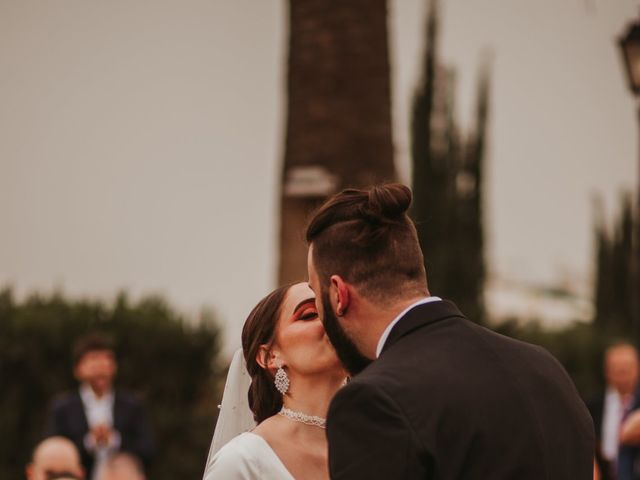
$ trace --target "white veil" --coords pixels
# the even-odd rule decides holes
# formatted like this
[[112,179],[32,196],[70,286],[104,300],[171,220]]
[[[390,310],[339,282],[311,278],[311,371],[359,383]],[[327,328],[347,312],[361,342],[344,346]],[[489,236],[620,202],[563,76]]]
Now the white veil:
[[238,435],[254,428],[256,424],[248,404],[248,392],[251,382],[251,378],[247,371],[242,349],[238,349],[234,355],[228,373],[221,405],[206,465],[203,479],[207,480],[207,476],[212,465],[212,461],[215,455],[225,444]]

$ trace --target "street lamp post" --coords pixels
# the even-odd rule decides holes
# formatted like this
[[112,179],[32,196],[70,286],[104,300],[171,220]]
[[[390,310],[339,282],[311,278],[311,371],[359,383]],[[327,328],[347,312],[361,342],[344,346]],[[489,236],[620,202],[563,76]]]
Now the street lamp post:
[[[631,24],[620,38],[619,43],[630,89],[637,100],[640,99],[640,22],[636,21]],[[631,277],[631,298],[632,326],[634,335],[637,340],[640,326],[640,175],[636,195],[636,201],[634,218],[635,229],[633,237],[632,263],[630,271]],[[639,102],[638,117],[640,122],[640,104]],[[638,167],[640,171],[640,161]]]

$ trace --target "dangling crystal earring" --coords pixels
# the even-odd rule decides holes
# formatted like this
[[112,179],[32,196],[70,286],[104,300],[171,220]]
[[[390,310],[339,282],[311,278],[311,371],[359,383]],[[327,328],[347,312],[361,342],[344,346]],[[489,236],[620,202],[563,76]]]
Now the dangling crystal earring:
[[277,364],[278,368],[275,375],[275,386],[278,391],[283,395],[285,395],[289,388],[290,382],[285,370],[283,369],[280,361],[278,359]]

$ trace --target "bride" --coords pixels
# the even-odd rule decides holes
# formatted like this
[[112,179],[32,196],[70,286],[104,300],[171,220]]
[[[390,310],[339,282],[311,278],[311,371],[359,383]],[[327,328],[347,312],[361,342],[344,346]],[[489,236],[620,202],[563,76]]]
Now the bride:
[[[280,287],[260,301],[247,318],[242,333],[242,356],[237,354],[229,372],[220,414],[204,479],[246,480],[261,479],[328,479],[327,440],[325,434],[325,417],[332,397],[345,381],[346,373],[326,335],[315,305],[315,296],[306,282]],[[248,408],[257,426],[250,431],[251,425]],[[243,384],[243,375],[248,381]]]

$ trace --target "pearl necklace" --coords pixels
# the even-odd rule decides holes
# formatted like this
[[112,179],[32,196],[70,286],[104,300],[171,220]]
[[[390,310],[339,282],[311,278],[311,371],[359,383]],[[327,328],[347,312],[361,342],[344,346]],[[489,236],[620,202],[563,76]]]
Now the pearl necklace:
[[318,416],[307,415],[307,414],[300,412],[294,411],[284,407],[277,414],[289,419],[293,421],[299,422],[307,425],[314,426],[325,429],[326,427],[326,419]]

